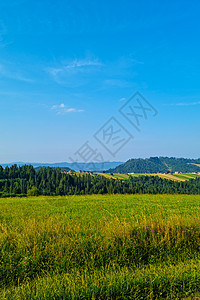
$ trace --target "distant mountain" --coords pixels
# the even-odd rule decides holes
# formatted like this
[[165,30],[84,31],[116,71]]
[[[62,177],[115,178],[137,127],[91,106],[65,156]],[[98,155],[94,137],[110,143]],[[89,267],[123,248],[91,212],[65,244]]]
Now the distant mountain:
[[143,159],[131,159],[124,163],[125,164],[120,165],[115,168],[111,168],[107,171],[109,172],[116,173],[120,172],[123,173],[153,173],[162,172],[160,173],[169,172],[200,172],[200,159],[187,159],[183,158],[167,157],[149,157],[151,158]]
[[35,168],[37,169],[40,167],[48,167],[56,168],[58,167],[62,169],[63,170],[67,170],[67,168],[77,171],[79,170],[94,171],[104,171],[108,169],[117,167],[119,165],[124,163],[122,162],[103,162],[99,163],[95,162],[83,163],[78,162],[72,163],[67,162],[53,163],[43,163],[17,162],[12,162],[14,163],[1,164],[1,165],[4,169],[6,166],[10,166],[9,167],[15,164],[18,166],[27,165],[31,165]]

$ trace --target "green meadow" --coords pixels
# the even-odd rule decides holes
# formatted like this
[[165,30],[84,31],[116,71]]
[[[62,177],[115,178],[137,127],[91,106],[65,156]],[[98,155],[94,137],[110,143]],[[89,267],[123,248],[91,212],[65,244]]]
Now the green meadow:
[[[143,175],[144,176],[158,176],[158,177],[170,180],[181,181],[186,181],[186,180],[198,178],[200,175],[196,174],[187,173],[183,174],[171,174],[173,175],[158,173],[160,174],[154,173],[149,174],[147,173],[139,173],[127,175],[125,174],[120,174],[114,173],[112,177],[112,178],[116,178],[120,179],[125,180],[129,178],[129,176],[138,177]],[[107,173],[106,173],[107,176],[111,175]],[[102,173],[101,175],[106,175]]]
[[128,299],[192,299],[200,294],[200,195],[89,195],[87,196],[79,196],[11,198],[0,199],[0,299]]

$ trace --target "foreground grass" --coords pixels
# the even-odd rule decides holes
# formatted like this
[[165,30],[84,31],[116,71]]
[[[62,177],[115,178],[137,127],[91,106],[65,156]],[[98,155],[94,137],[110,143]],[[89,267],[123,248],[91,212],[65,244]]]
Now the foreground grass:
[[199,290],[198,286],[200,285],[200,262],[191,260],[186,266],[184,263],[179,263],[176,267],[172,265],[163,266],[156,267],[152,264],[147,268],[133,270],[129,268],[122,267],[110,266],[106,269],[102,268],[98,270],[86,270],[82,272],[78,270],[73,270],[73,272],[42,277],[30,283],[29,282],[20,287],[14,287],[9,290],[5,290],[2,294],[3,298],[14,299],[161,299],[165,298],[172,299],[186,297],[192,295]]
[[0,277],[1,299],[162,299],[177,299],[200,293],[200,220],[200,196],[181,195],[91,195],[89,196],[47,197],[12,199],[0,199]]

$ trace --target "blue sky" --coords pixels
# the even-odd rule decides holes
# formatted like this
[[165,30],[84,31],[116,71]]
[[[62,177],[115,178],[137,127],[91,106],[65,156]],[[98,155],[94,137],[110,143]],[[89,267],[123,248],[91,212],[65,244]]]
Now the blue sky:
[[[42,162],[57,162],[75,160],[86,162],[86,158],[79,151],[85,143],[106,161],[125,161],[130,158],[155,156],[200,157],[200,143],[199,138],[200,120],[199,116],[200,108],[200,38],[199,1],[111,1],[78,1],[16,0],[4,1],[0,0],[0,126],[1,130],[0,163],[17,161]],[[140,116],[140,131],[136,130],[132,124],[118,110],[138,91],[157,112],[155,115],[148,110],[148,116]],[[123,128],[125,142],[112,151],[108,151],[108,139],[100,143],[96,134],[112,116]],[[110,129],[120,132],[112,123]],[[90,160],[95,160],[95,155],[91,155]],[[128,140],[128,134],[133,137]]]

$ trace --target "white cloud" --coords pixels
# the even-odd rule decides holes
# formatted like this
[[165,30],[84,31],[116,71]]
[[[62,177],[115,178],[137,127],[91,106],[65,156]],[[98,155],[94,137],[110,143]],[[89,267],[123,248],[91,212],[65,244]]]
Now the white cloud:
[[54,105],[53,104],[52,109],[56,111],[57,114],[64,114],[72,112],[82,112],[85,110],[73,108],[68,108],[65,104],[61,104],[59,105]]
[[120,101],[125,101],[127,99],[125,98],[121,98]]
[[195,101],[197,102],[183,102],[177,103],[165,104],[165,106],[191,106],[200,105],[200,101]]

